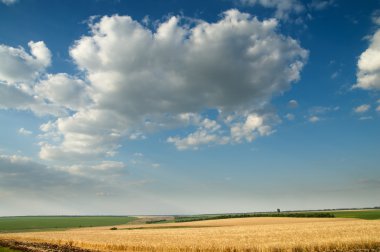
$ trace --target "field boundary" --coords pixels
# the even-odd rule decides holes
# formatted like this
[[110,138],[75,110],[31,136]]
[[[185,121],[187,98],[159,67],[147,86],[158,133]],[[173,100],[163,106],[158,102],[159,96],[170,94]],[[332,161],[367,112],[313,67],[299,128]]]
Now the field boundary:
[[[288,213],[282,212],[284,213],[255,213],[233,214],[211,215],[186,216],[176,216],[174,217],[174,221],[175,223],[182,222],[188,222],[208,220],[228,219],[237,218],[241,218],[264,217],[279,217],[302,218],[335,218],[335,215],[331,213],[314,212],[312,213]],[[156,222],[152,221],[148,224],[153,224]]]

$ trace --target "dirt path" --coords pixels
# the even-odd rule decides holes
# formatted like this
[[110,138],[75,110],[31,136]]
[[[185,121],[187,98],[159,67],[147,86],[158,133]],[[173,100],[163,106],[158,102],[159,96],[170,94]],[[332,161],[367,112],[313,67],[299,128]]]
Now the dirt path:
[[0,247],[5,247],[25,252],[95,252],[95,250],[88,250],[75,247],[69,244],[62,246],[46,243],[33,243],[23,242],[11,240],[0,240]]

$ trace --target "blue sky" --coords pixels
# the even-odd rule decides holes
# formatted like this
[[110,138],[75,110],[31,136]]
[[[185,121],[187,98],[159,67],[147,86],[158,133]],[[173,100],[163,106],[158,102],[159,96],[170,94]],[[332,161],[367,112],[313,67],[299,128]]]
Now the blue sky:
[[378,206],[380,191],[379,151],[380,147],[380,1],[296,0],[127,1],[119,0],[75,1],[1,0],[0,5],[0,181],[1,215],[66,214],[173,214],[286,210]]

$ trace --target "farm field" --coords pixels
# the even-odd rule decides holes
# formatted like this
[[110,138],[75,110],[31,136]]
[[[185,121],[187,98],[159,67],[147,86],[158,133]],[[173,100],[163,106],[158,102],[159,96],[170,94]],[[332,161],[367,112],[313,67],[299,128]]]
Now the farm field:
[[380,210],[378,209],[374,210],[360,210],[354,211],[356,210],[350,211],[352,210],[342,211],[335,211],[329,213],[335,214],[334,215],[335,217],[340,218],[355,218],[371,220],[380,219]]
[[241,251],[322,251],[330,250],[343,251],[354,251],[360,249],[380,249],[380,220],[366,220],[343,218],[304,218],[264,217],[262,218],[240,218],[199,221],[180,223],[147,224],[133,225],[119,225],[117,230],[110,230],[110,227],[101,227],[74,229],[63,231],[0,234],[0,240],[14,240],[35,243],[48,243],[62,245],[68,245],[85,249],[105,251]]
[[125,217],[103,216],[79,216],[75,217],[63,216],[40,216],[38,217],[0,217],[0,232],[8,232],[33,231],[37,231],[51,229],[61,229],[72,228],[87,227],[104,226],[125,224],[137,218],[131,217],[123,216]]
[[[340,218],[354,218],[372,220],[376,219],[380,219],[380,209],[365,209],[361,210],[347,210],[325,211],[317,211],[295,212],[286,212],[276,213],[272,212],[256,213],[245,213],[237,214],[239,213],[231,214],[212,214],[180,216],[174,216],[174,222],[185,222],[206,220],[217,219],[237,218],[258,217],[295,217],[300,218],[304,217],[311,218],[315,217],[318,218],[331,218],[335,217]],[[151,222],[154,223],[154,221]]]

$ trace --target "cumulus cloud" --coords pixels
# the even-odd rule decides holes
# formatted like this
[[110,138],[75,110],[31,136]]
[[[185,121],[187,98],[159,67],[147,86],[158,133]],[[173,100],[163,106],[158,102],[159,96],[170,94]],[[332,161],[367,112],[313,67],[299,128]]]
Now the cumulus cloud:
[[380,90],[380,30],[377,31],[370,40],[370,44],[367,50],[364,51],[360,56],[357,66],[357,83],[352,88],[359,88],[367,90]]
[[30,41],[28,44],[29,48],[29,52],[25,51],[25,49],[21,47],[16,48],[5,45],[0,45],[0,109],[6,109],[29,110],[33,111],[36,115],[42,115],[51,114],[57,116],[65,114],[61,104],[53,103],[49,102],[35,90],[35,84],[44,74],[47,68],[51,63],[51,55],[50,51],[42,41],[36,42]]
[[5,83],[0,81],[0,109],[10,109],[25,110],[29,110],[33,111],[36,115],[46,115],[48,114],[56,116],[61,116],[66,114],[60,105],[46,103],[43,98],[36,95],[33,90],[29,85],[25,84],[12,83],[12,84]]
[[45,74],[46,69],[51,63],[51,53],[43,41],[35,42],[31,41],[28,43],[29,49],[29,53],[22,47],[15,48],[5,45],[0,45],[0,109],[32,110],[35,114],[42,115],[50,114],[56,116],[62,116],[68,113],[67,110],[79,110],[80,107],[84,107],[92,103],[88,97],[89,90],[84,81],[64,73],[54,74]]
[[[308,52],[301,47],[297,41],[278,32],[275,18],[262,21],[250,15],[233,9],[225,12],[219,21],[212,23],[199,20],[192,21],[175,15],[158,24],[156,29],[152,30],[128,16],[105,16],[98,20],[92,18],[90,35],[83,36],[72,45],[69,53],[80,70],[83,79],[63,73],[45,75],[45,70],[51,63],[51,53],[43,42],[29,42],[29,53],[22,47],[15,48],[0,44],[0,108],[11,108],[29,110],[39,114],[52,114],[58,118],[41,126],[40,158],[50,160],[74,160],[82,158],[112,156],[116,154],[122,139],[145,139],[147,134],[159,130],[173,128],[192,128],[192,133],[169,137],[167,141],[176,145],[178,149],[195,148],[200,145],[233,143],[252,140],[258,136],[270,135],[277,120],[268,119],[276,117],[269,109],[272,96],[281,94],[291,88],[291,84],[299,80],[301,71],[308,58]],[[217,110],[217,118],[211,120],[205,111]]]
[[[58,144],[41,142],[40,158],[51,159],[81,155],[87,156],[103,154],[113,156],[119,147],[119,141],[126,137],[133,139],[148,132],[173,127],[196,127],[195,131],[186,137],[172,137],[167,140],[183,150],[189,146],[212,143],[226,143],[225,138],[251,141],[252,137],[247,135],[257,131],[259,135],[268,135],[272,130],[270,125],[250,128],[249,123],[253,115],[262,118],[266,117],[264,108],[268,106],[272,97],[289,89],[300,77],[300,72],[308,57],[308,52],[301,47],[298,42],[277,32],[277,22],[272,19],[260,21],[251,15],[234,10],[228,10],[216,24],[200,21],[190,24],[180,17],[171,17],[158,25],[157,30],[151,30],[128,16],[106,16],[90,25],[91,34],[76,41],[69,52],[78,66],[86,75],[88,86],[84,89],[84,84],[70,79],[76,89],[86,90],[92,104],[81,108],[70,105],[72,109],[78,109],[72,116],[60,118],[54,123],[55,135],[60,135],[63,141]],[[213,130],[200,122],[213,122],[201,113],[209,109],[217,110],[219,115],[216,124],[221,127],[217,130]],[[62,103],[68,100],[60,101],[47,91],[42,92],[53,101]],[[46,83],[41,84],[41,90],[45,91],[50,82],[51,76]],[[225,123],[227,117],[235,119],[234,125]],[[81,104],[80,101],[71,101],[70,104]]]
[[34,97],[22,89],[22,87],[18,86],[11,85],[4,83],[0,83],[0,108],[5,109],[9,108],[22,109],[27,109],[29,108],[31,104],[35,104],[36,102]]
[[51,54],[49,49],[48,49],[43,41],[36,42],[30,41],[28,44],[30,52],[26,52],[24,48],[20,47],[16,48],[0,44],[0,80],[9,83],[27,81],[36,77],[41,73],[45,71],[46,67],[50,66],[51,60]]
[[89,91],[84,81],[64,73],[60,73],[58,74],[48,74],[35,88],[36,93],[40,96],[52,103],[58,104],[69,109],[74,110],[78,110],[82,107],[84,107],[91,102],[88,96]]
[[179,150],[192,149],[198,149],[198,147],[202,145],[219,144],[225,144],[229,141],[227,137],[223,137],[220,132],[221,126],[216,121],[205,118],[202,122],[198,123],[199,128],[194,132],[184,137],[178,137],[180,136],[173,137],[169,137],[166,142],[173,143]]
[[88,109],[84,109],[74,114],[73,116],[60,118],[56,122],[51,122],[47,128],[44,127],[46,136],[52,135],[57,139],[63,139],[59,146],[54,145],[47,142],[41,142],[40,158],[50,160],[59,159],[74,160],[99,156],[114,156],[116,151],[120,146],[118,143],[122,136],[123,132],[128,129],[128,122],[120,115],[110,110]]
[[364,113],[368,111],[371,107],[369,104],[362,104],[362,105],[355,107],[354,110],[355,113]]
[[[0,99],[0,108],[12,108],[32,111],[39,114],[52,114],[58,118],[41,125],[40,158],[50,160],[77,160],[93,157],[111,157],[115,155],[123,139],[144,139],[148,133],[167,128],[193,128],[192,133],[169,137],[166,142],[172,143],[179,149],[195,149],[202,145],[250,142],[259,136],[269,135],[274,131],[273,127],[278,121],[273,113],[267,111],[272,97],[289,89],[292,83],[299,80],[301,71],[309,53],[302,48],[296,40],[278,33],[275,19],[260,21],[251,15],[230,9],[215,23],[200,21],[193,23],[180,17],[171,17],[159,24],[154,31],[127,16],[106,16],[90,24],[91,33],[78,39],[70,49],[70,54],[84,75],[84,80],[64,73],[43,74],[51,62],[51,53],[43,42],[29,42],[30,53],[21,47],[17,48],[0,45]],[[217,118],[209,119],[206,110],[217,110]]]
[[245,142],[251,142],[260,136],[267,136],[276,131],[271,126],[279,122],[278,117],[275,115],[268,112],[263,114],[255,113],[251,113],[240,115],[229,115],[222,121],[218,122],[213,120],[205,119],[197,123],[197,130],[183,137],[175,136],[177,137],[170,137],[166,140],[170,143],[174,143],[179,150],[192,149],[198,149],[198,147],[203,145],[228,144],[232,144]]

